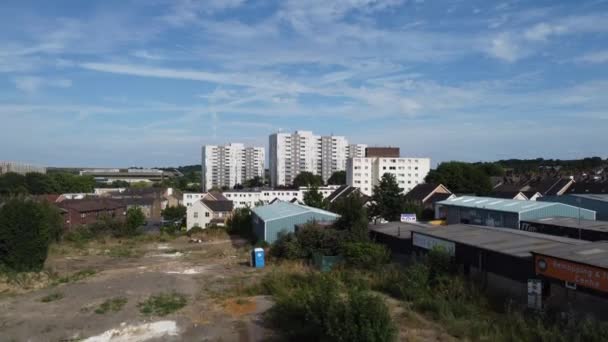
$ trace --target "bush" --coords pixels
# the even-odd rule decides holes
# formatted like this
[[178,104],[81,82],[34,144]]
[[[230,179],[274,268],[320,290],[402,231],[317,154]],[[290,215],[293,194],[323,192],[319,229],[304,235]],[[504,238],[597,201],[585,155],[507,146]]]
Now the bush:
[[61,217],[58,211],[48,203],[39,203],[26,199],[14,198],[7,201],[0,209],[0,263],[15,271],[37,271],[41,270],[47,257],[50,243],[59,238],[62,227]]
[[253,240],[254,236],[252,228],[252,221],[251,210],[248,208],[238,208],[233,212],[232,216],[228,219],[227,224],[227,229],[230,234],[236,234],[248,239]]
[[177,311],[185,306],[187,302],[186,296],[182,294],[175,292],[170,293],[164,293],[154,296],[150,296],[145,302],[141,302],[137,305],[141,313],[146,315],[150,315],[165,316],[176,311]]
[[197,226],[193,227],[189,230],[186,233],[188,237],[190,237],[194,235],[201,234],[204,232],[204,231],[205,230],[200,227]]
[[288,233],[286,234],[279,234],[278,238],[272,245],[269,252],[269,255],[276,258],[292,260],[297,259],[304,257],[304,253],[303,252],[300,244],[295,234],[293,233]]
[[275,295],[276,304],[270,311],[271,318],[274,323],[286,336],[290,340],[315,341],[391,341],[395,339],[396,329],[391,319],[388,309],[383,300],[379,297],[358,289],[347,289],[329,274],[320,275],[312,273],[308,277],[307,281],[301,282],[294,286],[292,291],[282,291]]
[[369,242],[353,242],[349,243],[345,243],[341,248],[341,252],[347,265],[360,268],[373,269],[389,262],[390,260],[390,252],[382,245]]
[[344,238],[345,234],[343,232],[332,229],[319,227],[312,223],[302,228],[295,233],[281,234],[275,243],[271,246],[270,255],[277,258],[290,259],[309,258],[317,253],[329,256],[338,255],[340,251],[341,242]]
[[121,311],[124,306],[128,302],[127,298],[121,297],[117,297],[115,298],[109,299],[103,302],[95,311],[96,314],[104,314],[108,312],[117,312]]
[[127,210],[126,219],[126,223],[124,226],[124,230],[118,232],[118,234],[114,234],[118,237],[131,237],[140,234],[141,232],[140,228],[145,224],[146,220],[145,216],[142,210],[138,207],[134,207]]
[[174,235],[175,235],[182,231],[181,230],[180,228],[174,225],[165,225],[167,226],[162,226],[160,229],[161,234],[165,234],[173,236]]

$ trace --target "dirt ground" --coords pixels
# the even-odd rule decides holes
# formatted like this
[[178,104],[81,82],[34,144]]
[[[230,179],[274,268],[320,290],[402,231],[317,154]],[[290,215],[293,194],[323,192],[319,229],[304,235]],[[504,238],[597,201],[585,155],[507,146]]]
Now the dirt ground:
[[[53,246],[45,268],[49,271],[37,274],[34,280],[11,285],[0,282],[0,341],[77,341],[100,342],[165,341],[267,341],[280,339],[263,323],[263,315],[272,305],[272,299],[264,296],[247,297],[239,294],[238,289],[246,287],[274,268],[273,264],[261,270],[249,267],[249,247],[244,240],[221,238],[201,243],[190,243],[187,237],[161,242],[152,237],[141,241],[114,241],[94,242],[79,248],[69,245]],[[403,308],[401,302],[386,298],[400,331],[399,341],[453,341],[438,326]],[[187,295],[187,305],[178,311],[163,317],[143,315],[137,305],[150,296],[173,291]],[[96,313],[101,304],[115,298],[126,298],[126,304],[118,310]]]
[[[127,246],[137,251],[134,257],[106,255],[111,245],[95,245],[76,251],[54,250],[45,266],[62,276],[85,270],[95,270],[94,274],[82,280],[49,286],[23,293],[0,289],[0,341],[265,341],[274,337],[271,332],[262,325],[262,314],[272,306],[271,300],[262,296],[247,298],[226,298],[225,294],[234,286],[246,284],[265,272],[248,267],[248,251],[244,241],[232,240],[212,241],[200,244],[190,243],[185,236],[168,242],[147,242]],[[179,311],[164,317],[146,316],[140,313],[137,304],[152,295],[172,291],[185,294],[188,299],[187,305]],[[122,296],[128,300],[125,306],[118,312],[94,313],[103,301]],[[42,298],[59,292],[63,298],[43,303]]]

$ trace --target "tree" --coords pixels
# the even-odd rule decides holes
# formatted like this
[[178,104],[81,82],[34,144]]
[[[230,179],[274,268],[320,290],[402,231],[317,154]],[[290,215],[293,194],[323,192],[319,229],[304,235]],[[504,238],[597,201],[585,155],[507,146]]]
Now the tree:
[[128,236],[134,236],[140,233],[139,228],[145,224],[146,220],[145,216],[141,208],[137,207],[132,207],[127,210],[126,219],[126,228],[123,235]]
[[322,208],[324,207],[323,196],[318,190],[318,186],[314,185],[304,194],[304,197],[303,199],[305,204],[312,207],[318,208]]
[[452,191],[456,193],[473,193],[479,195],[486,195],[490,193],[492,189],[490,177],[480,166],[476,166],[472,164],[461,162],[448,162],[440,164],[435,170],[430,171],[426,178],[427,183],[443,184]]
[[46,202],[40,203],[24,198],[11,198],[0,209],[0,263],[9,268],[16,271],[39,271],[43,266],[48,254],[48,249],[51,242],[58,239],[62,229],[62,221],[58,210]]
[[28,190],[26,184],[25,176],[15,173],[10,172],[0,176],[0,194],[9,195],[23,194],[27,194]]
[[366,209],[362,197],[357,193],[350,195],[335,202],[330,205],[330,210],[340,215],[340,218],[335,222],[334,226],[335,228],[349,232],[350,241],[364,241],[368,239],[368,218]]
[[399,220],[403,207],[404,198],[402,194],[402,190],[399,186],[394,175],[386,172],[382,177],[379,184],[374,187],[374,193],[372,197],[372,203],[371,212],[372,216],[380,216],[387,220],[392,221]]
[[248,188],[253,188],[260,187],[264,186],[264,180],[263,178],[259,176],[255,176],[255,177],[245,181],[245,187]]
[[333,185],[342,185],[346,184],[346,171],[335,171],[328,180],[328,184]]
[[323,184],[322,177],[317,175],[315,175],[310,172],[305,171],[298,174],[293,181],[294,188],[295,187],[301,187],[320,186]]
[[174,222],[183,220],[185,217],[187,212],[187,208],[184,206],[179,205],[177,206],[171,207],[167,207],[166,209],[162,211],[162,215],[165,220]]
[[51,178],[44,174],[38,173],[27,173],[25,176],[25,182],[29,193],[37,195],[42,194],[51,194],[55,193],[59,190],[56,182]]
[[117,180],[115,181],[114,181],[110,184],[112,188],[126,188],[130,187],[130,183],[126,181],[122,180]]
[[252,227],[252,221],[251,210],[248,208],[237,208],[227,222],[228,231],[232,234],[237,234],[243,237],[250,239],[254,238]]

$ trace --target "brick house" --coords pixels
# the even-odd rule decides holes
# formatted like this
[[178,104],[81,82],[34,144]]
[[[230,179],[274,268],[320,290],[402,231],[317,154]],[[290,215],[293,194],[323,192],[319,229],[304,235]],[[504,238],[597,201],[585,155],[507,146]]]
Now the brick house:
[[111,217],[120,220],[125,220],[126,210],[127,210],[126,205],[118,201],[104,198],[88,198],[80,200],[66,200],[55,204],[61,209],[65,229],[70,230],[79,226],[95,223],[101,218],[105,216]]

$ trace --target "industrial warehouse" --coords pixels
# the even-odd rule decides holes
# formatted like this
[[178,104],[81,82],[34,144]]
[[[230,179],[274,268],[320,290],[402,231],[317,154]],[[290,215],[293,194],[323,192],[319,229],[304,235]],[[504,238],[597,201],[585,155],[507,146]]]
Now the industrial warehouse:
[[512,200],[498,198],[467,196],[462,196],[437,202],[436,207],[436,217],[445,217],[448,224],[471,224],[495,227],[504,227],[508,228],[519,229],[521,220],[532,220],[555,216],[596,220],[596,215],[595,211],[584,209],[560,203]]

